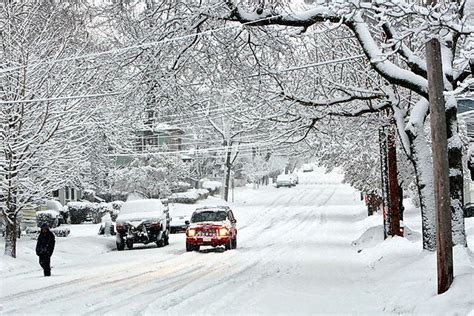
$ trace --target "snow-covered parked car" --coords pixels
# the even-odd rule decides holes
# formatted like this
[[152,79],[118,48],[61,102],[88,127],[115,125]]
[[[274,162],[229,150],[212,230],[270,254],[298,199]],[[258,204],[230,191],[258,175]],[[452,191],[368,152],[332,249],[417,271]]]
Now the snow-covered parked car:
[[139,200],[128,201],[123,204],[116,220],[116,240],[117,250],[123,250],[126,244],[130,250],[135,243],[140,243],[147,244],[152,242],[156,243],[159,248],[169,244],[169,227],[170,219],[169,214],[159,199],[145,199]]
[[313,166],[310,164],[304,164],[302,167],[302,171],[305,172],[312,172],[313,170]]
[[292,187],[294,182],[294,181],[290,175],[283,174],[278,176],[276,182],[276,188],[283,187]]
[[289,176],[290,176],[292,183],[294,186],[299,183],[299,180],[298,175],[294,174],[290,174]]
[[186,231],[186,251],[199,251],[200,246],[210,246],[215,247],[224,245],[226,250],[235,249],[237,246],[237,235],[236,220],[231,209],[227,206],[209,206],[196,209],[194,213],[192,214],[190,223]]
[[186,215],[180,215],[176,216],[173,216],[170,223],[170,233],[172,234],[176,233],[185,232],[190,221],[190,216]]

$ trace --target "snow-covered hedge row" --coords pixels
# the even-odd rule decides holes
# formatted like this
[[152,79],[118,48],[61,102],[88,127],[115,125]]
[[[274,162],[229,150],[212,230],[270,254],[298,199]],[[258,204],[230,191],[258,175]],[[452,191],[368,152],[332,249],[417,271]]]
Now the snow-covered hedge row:
[[211,195],[217,194],[222,186],[222,183],[218,181],[216,181],[204,180],[203,182],[202,180],[202,185],[201,185],[203,189],[207,189]]
[[[68,227],[64,227],[60,226],[62,227],[56,227],[49,230],[57,237],[67,237],[70,233],[70,228]],[[39,234],[41,229],[38,227],[27,227],[25,231],[26,235],[31,237],[32,238],[36,239],[37,238]]]
[[196,203],[200,196],[196,191],[189,191],[187,192],[175,193],[171,196],[170,200],[176,203],[188,204],[192,204]]
[[59,217],[60,215],[58,211],[52,210],[47,210],[43,211],[37,211],[36,214],[36,218],[37,226],[40,227],[44,224],[47,224],[49,228],[54,228],[58,226],[59,224]]
[[116,201],[109,203],[95,203],[84,201],[86,202],[68,202],[67,207],[71,224],[80,224],[84,222],[92,222],[96,224],[101,222],[102,217],[107,213],[111,214],[111,219],[115,220],[119,212],[120,208],[123,203],[122,201]]
[[175,203],[189,204],[193,204],[197,202],[197,200],[203,200],[208,198],[209,194],[210,193],[208,189],[193,189],[186,192],[175,193],[171,196],[169,200]]
[[181,181],[178,181],[172,188],[172,192],[175,193],[185,192],[191,189],[191,185],[189,183]]
[[207,199],[209,195],[209,190],[205,189],[194,189],[196,190],[192,190],[194,191],[199,195],[199,199],[202,200]]

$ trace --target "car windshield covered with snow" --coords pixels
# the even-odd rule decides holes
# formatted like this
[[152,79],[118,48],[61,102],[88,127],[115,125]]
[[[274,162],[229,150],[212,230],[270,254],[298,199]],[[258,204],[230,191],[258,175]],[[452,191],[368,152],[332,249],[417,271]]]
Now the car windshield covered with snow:
[[150,199],[146,200],[140,200],[128,201],[123,204],[120,211],[117,221],[129,221],[146,219],[153,218],[164,218],[164,208],[160,200]]
[[205,222],[212,222],[225,221],[227,216],[227,212],[225,211],[216,211],[208,210],[210,211],[206,211],[196,212],[192,215],[191,220],[192,223]]

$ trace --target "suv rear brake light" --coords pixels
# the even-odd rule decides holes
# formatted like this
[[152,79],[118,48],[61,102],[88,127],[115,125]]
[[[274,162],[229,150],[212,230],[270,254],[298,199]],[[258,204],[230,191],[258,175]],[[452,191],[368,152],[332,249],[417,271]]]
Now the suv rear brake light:
[[228,236],[229,234],[229,230],[225,227],[221,227],[220,229],[219,227],[218,234],[221,237]]

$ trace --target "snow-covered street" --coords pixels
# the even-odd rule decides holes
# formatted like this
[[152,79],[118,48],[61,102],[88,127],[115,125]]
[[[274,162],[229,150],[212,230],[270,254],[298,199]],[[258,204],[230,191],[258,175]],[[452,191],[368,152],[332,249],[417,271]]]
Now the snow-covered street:
[[[375,249],[369,246],[379,242],[380,236],[369,233],[378,229],[381,220],[378,215],[368,218],[358,192],[341,182],[341,175],[336,173],[324,174],[320,171],[300,174],[300,184],[293,188],[263,187],[259,189],[243,188],[236,191],[233,209],[238,221],[238,249],[229,251],[209,248],[190,253],[185,252],[184,234],[171,235],[170,246],[158,248],[154,245],[119,252],[115,250],[115,238],[97,236],[97,225],[75,225],[69,238],[57,238],[56,250],[52,258],[52,278],[43,278],[34,250],[35,241],[22,238],[19,245],[17,262],[5,256],[1,257],[1,275],[0,312],[7,314],[39,313],[44,314],[146,314],[159,313],[182,314],[217,314],[223,311],[227,314],[353,314],[445,313],[445,311],[467,313],[474,308],[472,258],[466,249],[455,248],[456,278],[453,287],[446,295],[436,296],[435,255],[421,252],[421,245],[414,232],[412,241],[396,238],[384,242]],[[473,247],[473,224],[468,222],[469,246]],[[367,235],[356,245],[351,244],[368,229]],[[407,214],[416,222],[417,214]]]

